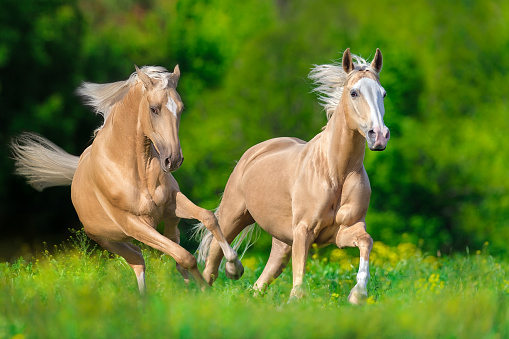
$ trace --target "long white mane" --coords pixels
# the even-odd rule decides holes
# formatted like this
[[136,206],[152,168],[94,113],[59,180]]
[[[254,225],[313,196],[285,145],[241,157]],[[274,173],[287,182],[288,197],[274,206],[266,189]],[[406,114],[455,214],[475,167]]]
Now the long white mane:
[[[107,119],[111,109],[114,104],[122,100],[132,86],[133,86],[140,81],[136,72],[133,72],[127,80],[104,84],[100,84],[85,82],[77,89],[76,94],[84,98],[84,103],[89,106],[92,107],[95,113],[101,115],[103,118],[103,125],[97,129],[95,133],[103,127]],[[163,88],[167,87],[171,74],[166,68],[158,66],[144,66],[140,69],[146,74],[153,79],[158,80],[159,85]]]
[[316,87],[316,88],[311,91],[317,93],[320,104],[324,107],[328,120],[330,119],[339,103],[343,92],[343,88],[347,80],[358,71],[368,69],[378,76],[378,74],[365,59],[357,55],[352,55],[354,70],[348,75],[343,69],[341,61],[330,64],[316,65],[312,68],[308,76]]

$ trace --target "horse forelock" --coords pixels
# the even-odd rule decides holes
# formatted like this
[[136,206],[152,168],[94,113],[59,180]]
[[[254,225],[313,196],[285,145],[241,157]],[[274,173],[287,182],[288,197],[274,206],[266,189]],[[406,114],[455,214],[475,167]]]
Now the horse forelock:
[[318,94],[319,103],[323,106],[328,120],[331,118],[341,99],[344,87],[351,78],[359,72],[368,71],[374,74],[378,80],[379,75],[371,65],[363,58],[357,55],[352,55],[354,70],[348,74],[343,69],[341,61],[330,63],[332,64],[314,65],[308,76],[316,87],[311,91]]
[[[136,72],[133,72],[127,80],[110,83],[102,84],[91,83],[85,82],[77,89],[76,93],[83,98],[85,104],[91,107],[95,113],[101,115],[103,118],[103,123],[99,128],[95,130],[94,135],[103,127],[113,106],[124,98],[131,88],[141,81]],[[157,88],[165,88],[173,86],[171,75],[174,73],[170,73],[166,68],[159,66],[144,66],[140,69],[151,78],[155,80]]]
[[[151,78],[158,81],[157,86],[159,88],[166,88],[172,86],[173,86],[171,79],[171,75],[174,73],[170,73],[166,68],[159,66],[145,66],[140,69]],[[137,76],[135,71],[132,75],[133,76],[134,75],[139,82],[139,80]]]

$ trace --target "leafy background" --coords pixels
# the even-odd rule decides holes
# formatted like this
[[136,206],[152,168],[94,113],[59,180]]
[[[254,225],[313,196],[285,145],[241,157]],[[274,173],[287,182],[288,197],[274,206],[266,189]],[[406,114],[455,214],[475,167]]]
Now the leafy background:
[[[178,89],[186,106],[182,119],[180,137],[186,162],[175,174],[183,192],[200,206],[214,209],[236,161],[250,146],[272,137],[293,136],[309,141],[327,121],[306,77],[313,64],[328,63],[341,57],[341,52],[349,46],[354,53],[370,59],[378,46],[385,57],[380,81],[387,91],[385,124],[391,129],[391,139],[385,152],[367,152],[365,162],[373,192],[367,219],[369,232],[374,239],[390,245],[411,241],[424,251],[450,253],[467,248],[478,249],[488,242],[491,253],[505,255],[509,238],[509,194],[507,145],[505,136],[509,130],[508,98],[509,62],[509,3],[501,0],[452,2],[435,0],[391,1],[270,0],[172,0],[42,0],[3,0],[0,6],[0,188],[1,259],[8,260],[33,249],[43,242],[58,242],[69,235],[68,228],[80,228],[80,223],[71,205],[69,187],[54,188],[38,193],[12,174],[13,166],[8,145],[12,137],[26,130],[38,132],[74,154],[79,154],[91,141],[92,132],[100,123],[100,118],[81,105],[73,90],[83,81],[103,83],[126,79],[136,65],[161,65],[171,69],[178,63],[183,74]],[[184,220],[180,228],[187,229],[190,223]]]

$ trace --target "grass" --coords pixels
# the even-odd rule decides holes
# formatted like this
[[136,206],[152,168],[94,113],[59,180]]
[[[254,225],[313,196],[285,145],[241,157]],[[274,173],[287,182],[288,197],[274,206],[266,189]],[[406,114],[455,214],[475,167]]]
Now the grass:
[[370,268],[369,297],[366,305],[360,307],[347,304],[346,298],[354,284],[358,258],[342,250],[322,251],[313,248],[307,267],[307,295],[303,300],[287,303],[291,287],[291,269],[287,269],[269,288],[265,295],[254,295],[251,287],[265,264],[258,256],[243,259],[247,271],[239,281],[230,281],[222,274],[211,289],[202,293],[193,283],[187,287],[176,270],[174,260],[149,248],[143,249],[147,264],[147,295],[139,296],[134,274],[124,260],[92,246],[80,231],[67,243],[50,252],[46,251],[30,261],[20,258],[15,263],[0,263],[0,338],[282,338],[509,338],[509,264],[487,254],[485,250],[469,255],[438,258],[424,254],[410,243],[391,248],[375,242]]

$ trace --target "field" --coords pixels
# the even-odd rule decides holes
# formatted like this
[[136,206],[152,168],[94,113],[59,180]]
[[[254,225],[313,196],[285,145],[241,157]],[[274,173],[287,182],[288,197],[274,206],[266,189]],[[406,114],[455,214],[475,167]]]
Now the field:
[[291,270],[290,266],[269,288],[265,295],[255,295],[250,287],[261,272],[265,260],[257,256],[243,258],[246,274],[238,281],[229,281],[222,274],[211,289],[201,293],[193,283],[186,287],[176,270],[174,260],[149,248],[144,248],[147,265],[147,295],[139,296],[134,275],[123,259],[111,255],[90,244],[80,231],[66,243],[28,260],[20,258],[15,263],[0,263],[0,338],[291,338],[509,338],[509,263],[488,255],[489,243],[482,250],[449,257],[436,257],[423,253],[413,245],[407,244],[391,247],[375,242],[370,267],[371,278],[368,286],[370,297],[364,306],[351,306],[345,300],[354,284],[358,260],[354,251],[312,249],[307,268],[307,295],[303,300],[288,302],[291,285]]

